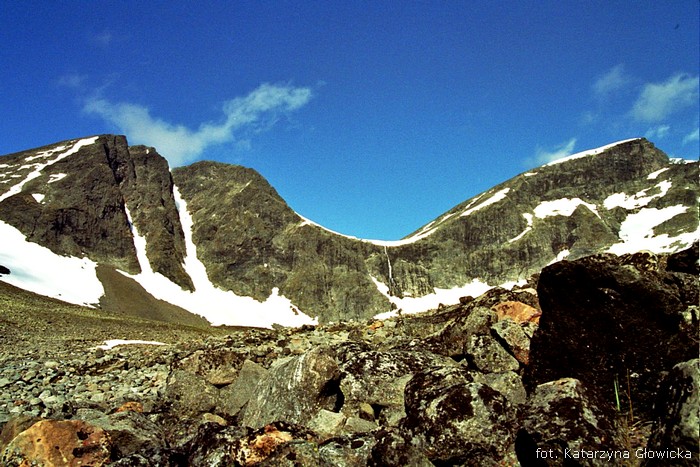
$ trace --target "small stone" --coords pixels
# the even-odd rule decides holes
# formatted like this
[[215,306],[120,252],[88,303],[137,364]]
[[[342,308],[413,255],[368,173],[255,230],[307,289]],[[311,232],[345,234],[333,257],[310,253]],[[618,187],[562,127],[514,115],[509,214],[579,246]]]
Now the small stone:
[[38,373],[34,370],[29,370],[23,375],[22,379],[23,381],[28,382],[30,381],[36,377]]
[[374,422],[367,421],[357,417],[349,417],[346,422],[342,430],[347,433],[363,433],[372,431],[379,426]]
[[217,415],[210,413],[204,413],[202,416],[202,420],[206,423],[215,423],[222,426],[227,426],[228,424],[225,419]]
[[345,415],[322,409],[318,413],[308,424],[309,427],[323,438],[329,438],[338,435],[345,424],[346,420]]

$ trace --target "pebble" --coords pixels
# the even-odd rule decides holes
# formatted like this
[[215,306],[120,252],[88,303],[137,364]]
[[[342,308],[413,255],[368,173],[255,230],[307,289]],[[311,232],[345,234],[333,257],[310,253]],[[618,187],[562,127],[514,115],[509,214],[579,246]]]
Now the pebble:
[[128,400],[138,399],[151,404],[162,397],[170,365],[175,355],[173,350],[166,348],[160,350],[161,354],[150,363],[145,362],[141,351],[137,349],[131,352],[111,351],[94,352],[87,348],[84,354],[56,351],[51,358],[43,359],[32,354],[18,355],[3,360],[0,366],[0,423],[18,415],[50,417],[61,413],[66,402],[96,404],[106,410],[112,410]]

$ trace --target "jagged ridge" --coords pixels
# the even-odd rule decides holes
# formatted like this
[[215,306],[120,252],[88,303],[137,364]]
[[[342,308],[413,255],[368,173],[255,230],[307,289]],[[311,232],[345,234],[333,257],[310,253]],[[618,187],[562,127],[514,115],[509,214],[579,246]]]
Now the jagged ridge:
[[[270,324],[274,322],[314,322],[299,312],[326,321],[361,319],[398,309],[416,311],[435,307],[441,302],[456,302],[460,295],[476,295],[492,286],[524,279],[557,259],[572,259],[603,251],[621,253],[639,250],[676,251],[698,239],[698,163],[675,163],[645,139],[628,140],[524,173],[458,205],[403,240],[391,242],[361,240],[333,233],[295,213],[261,175],[249,168],[205,161],[170,171],[165,160],[152,148],[128,146],[125,137],[110,135],[66,142],[2,157],[0,165],[0,220],[20,230],[29,240],[50,248],[55,253],[89,259],[134,274],[145,268],[138,260],[138,238],[145,237],[145,256],[152,270],[178,286],[168,300],[223,323]],[[195,246],[208,289],[207,301],[186,293],[194,288],[192,267],[184,260]],[[136,277],[151,294],[166,294],[151,272]],[[189,247],[183,229],[183,215],[192,215],[192,241]],[[219,291],[215,287],[258,300],[245,302]],[[186,212],[176,206],[174,186],[178,186]],[[75,152],[55,162],[62,153]]]

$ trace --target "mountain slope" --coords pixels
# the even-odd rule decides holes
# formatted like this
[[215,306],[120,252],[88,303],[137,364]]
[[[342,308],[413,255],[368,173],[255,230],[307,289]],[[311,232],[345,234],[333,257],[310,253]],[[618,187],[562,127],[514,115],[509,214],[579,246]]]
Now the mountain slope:
[[[269,326],[275,322],[290,325],[327,321],[367,318],[401,309],[410,313],[436,307],[440,303],[456,303],[461,295],[477,295],[493,286],[521,281],[556,260],[606,251],[621,253],[646,249],[659,252],[681,250],[698,238],[698,164],[671,160],[646,139],[629,140],[575,155],[520,175],[460,204],[402,240],[391,242],[361,240],[331,232],[295,213],[261,175],[249,168],[204,161],[169,171],[165,160],[152,148],[128,146],[124,137],[108,135],[61,143],[0,158],[0,227],[14,243],[0,248],[0,264],[11,270],[0,278],[19,286],[41,282],[44,272],[25,263],[13,251],[29,248],[20,237],[50,249],[40,255],[64,255],[83,262],[79,268],[96,277],[96,266],[103,265],[123,271],[154,296],[207,318],[212,323]],[[102,297],[103,306],[118,303],[119,297]],[[36,292],[57,296],[45,287]],[[96,287],[87,303],[95,303]]]

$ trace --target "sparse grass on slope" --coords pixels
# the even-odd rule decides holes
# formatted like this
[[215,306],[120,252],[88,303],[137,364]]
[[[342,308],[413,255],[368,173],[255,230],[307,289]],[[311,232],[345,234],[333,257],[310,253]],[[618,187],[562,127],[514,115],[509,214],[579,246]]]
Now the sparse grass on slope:
[[0,353],[26,353],[32,349],[41,353],[51,353],[51,349],[57,346],[79,350],[83,350],[109,339],[136,339],[160,341],[169,343],[198,338],[214,334],[227,334],[224,329],[201,326],[196,327],[179,324],[162,322],[130,316],[111,314],[101,310],[69,304],[26,291],[0,281]]

